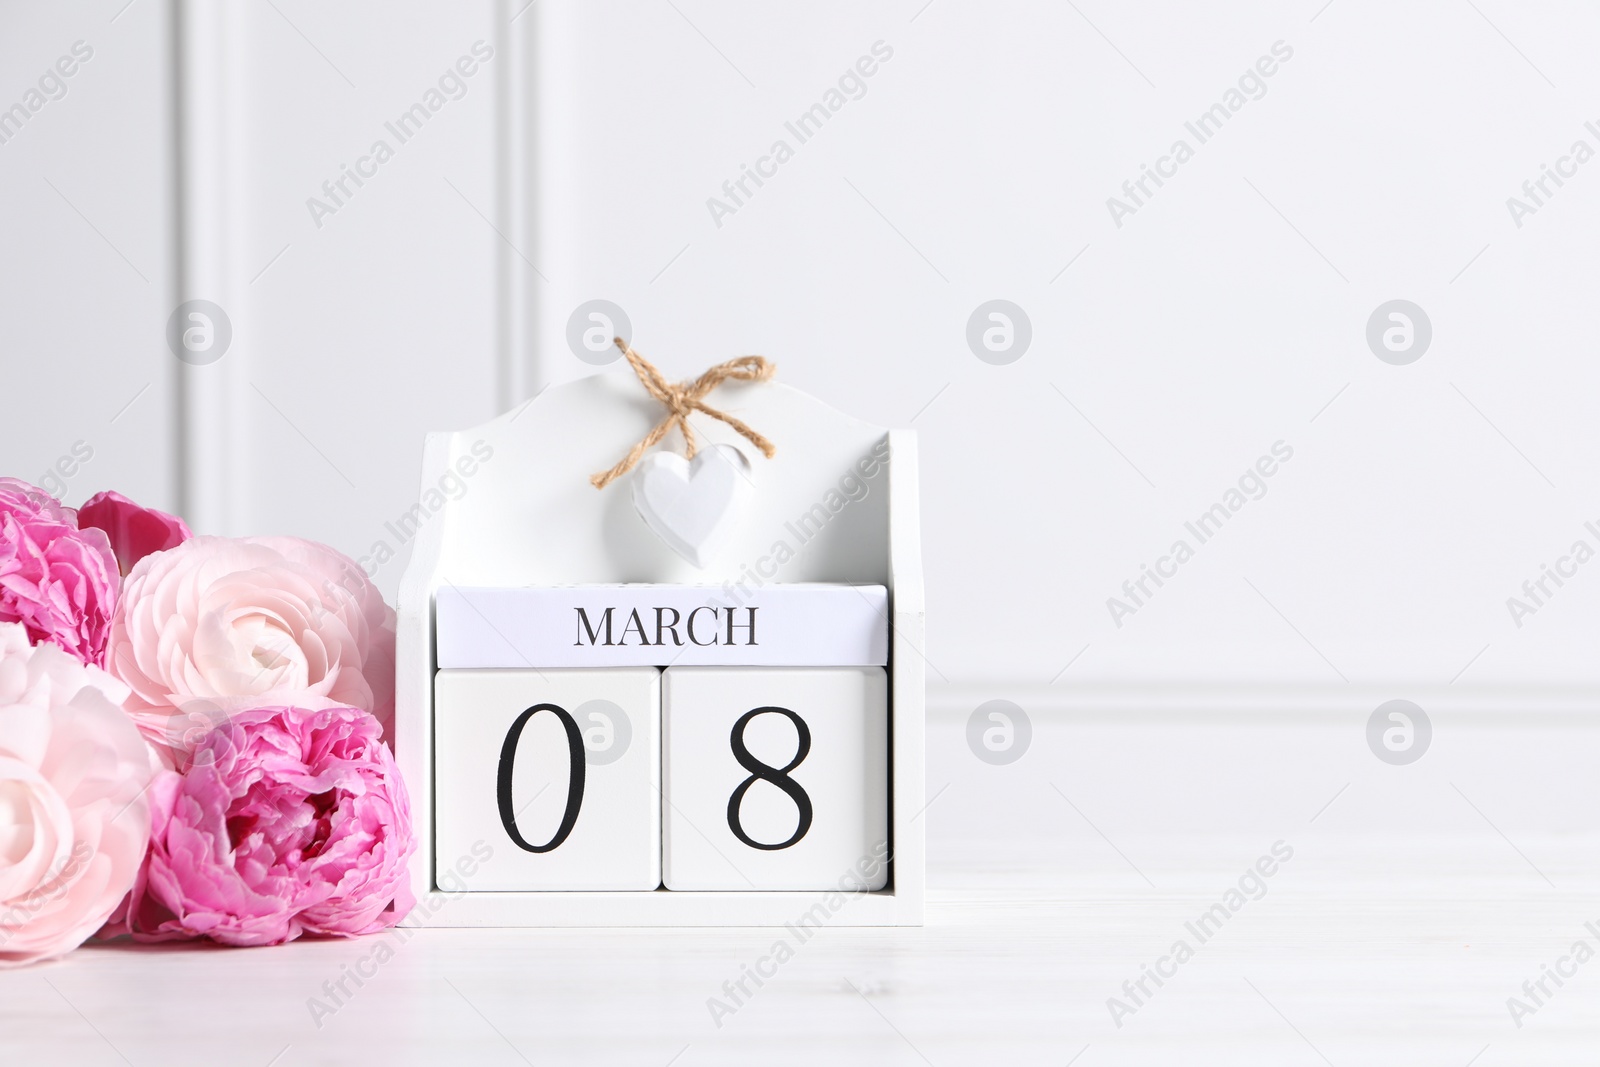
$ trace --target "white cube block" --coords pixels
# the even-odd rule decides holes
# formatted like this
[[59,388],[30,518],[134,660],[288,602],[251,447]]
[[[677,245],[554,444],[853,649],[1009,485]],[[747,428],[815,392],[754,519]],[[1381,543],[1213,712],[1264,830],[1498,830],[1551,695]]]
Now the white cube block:
[[660,886],[660,672],[651,667],[599,670],[441,670],[435,674],[434,760],[437,879],[463,855],[482,860],[465,888],[471,891],[548,890],[653,890]]
[[764,890],[881,889],[886,885],[888,848],[888,743],[887,677],[883,668],[814,668],[673,667],[665,670],[663,689],[663,875],[668,890]]

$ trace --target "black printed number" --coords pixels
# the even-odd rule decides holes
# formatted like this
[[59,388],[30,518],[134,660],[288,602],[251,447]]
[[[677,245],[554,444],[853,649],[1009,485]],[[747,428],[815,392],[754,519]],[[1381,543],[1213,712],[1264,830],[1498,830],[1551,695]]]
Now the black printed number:
[[[571,833],[581,808],[585,785],[586,760],[582,736],[573,716],[564,709],[551,703],[541,703],[528,708],[520,714],[510,727],[503,744],[498,765],[497,794],[499,813],[504,827],[511,839],[519,848],[532,853],[546,853],[559,847]],[[542,845],[529,844],[521,835],[516,822],[517,813],[513,800],[513,778],[516,755],[522,733],[529,720],[543,710],[554,713],[565,729],[569,752],[569,779],[566,806],[559,826],[551,840]]]
[[[811,745],[811,736],[808,726],[798,714],[786,708],[767,706],[754,709],[741,716],[733,726],[730,737],[731,749],[737,761],[751,776],[739,784],[730,797],[727,813],[729,827],[740,841],[753,848],[772,851],[788,848],[802,839],[812,826],[813,810],[809,795],[789,775],[808,755]],[[773,844],[758,842],[746,834],[740,819],[741,804],[747,792],[758,780],[766,781],[784,792],[795,803],[798,814],[798,824],[792,836],[782,842]],[[761,762],[750,753],[744,742],[745,729],[752,719],[763,714],[780,714],[787,717],[796,728],[798,741],[796,753],[789,763],[781,768],[774,768]]]

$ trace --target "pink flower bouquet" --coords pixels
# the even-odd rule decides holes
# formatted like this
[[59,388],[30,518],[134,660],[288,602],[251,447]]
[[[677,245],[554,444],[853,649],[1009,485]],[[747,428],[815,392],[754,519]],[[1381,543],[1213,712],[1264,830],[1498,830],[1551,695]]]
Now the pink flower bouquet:
[[394,616],[364,572],[340,552],[299,538],[195,538],[183,521],[107,491],[74,511],[27,482],[0,478],[0,966],[60,956],[94,935],[130,934],[138,941],[204,938],[230,945],[273,945],[304,936],[355,936],[392,926],[412,907],[406,868],[415,847],[408,797],[384,736],[393,712]]

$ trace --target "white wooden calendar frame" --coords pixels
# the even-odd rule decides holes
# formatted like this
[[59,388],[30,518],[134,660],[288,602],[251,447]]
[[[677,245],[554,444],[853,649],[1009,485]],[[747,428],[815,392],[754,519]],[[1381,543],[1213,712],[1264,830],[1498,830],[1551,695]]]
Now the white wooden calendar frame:
[[[883,891],[851,895],[843,906],[822,913],[828,926],[921,925],[925,892],[925,715],[924,610],[915,435],[910,430],[888,430],[854,419],[783,383],[725,384],[709,399],[778,443],[774,459],[753,458],[756,498],[736,543],[719,563],[698,572],[659,543],[632,511],[626,484],[596,492],[587,482],[588,473],[608,467],[661,417],[661,409],[622,368],[548,389],[519,408],[475,429],[427,435],[418,509],[397,528],[411,537],[413,551],[398,597],[396,756],[410,791],[419,847],[410,869],[417,907],[410,922],[446,927],[780,926],[801,921],[827,895],[814,891],[472,892],[470,877],[455,876],[467,892],[438,888],[436,867],[451,867],[459,858],[437,856],[433,843],[434,594],[443,586],[538,585],[651,581],[722,586],[774,566],[771,550],[780,539],[797,551],[777,580],[883,583],[890,591],[890,883]],[[695,417],[698,440],[739,444],[742,440],[717,421]],[[874,477],[862,477],[858,464],[876,449],[883,458]],[[661,447],[682,448],[675,432]]]

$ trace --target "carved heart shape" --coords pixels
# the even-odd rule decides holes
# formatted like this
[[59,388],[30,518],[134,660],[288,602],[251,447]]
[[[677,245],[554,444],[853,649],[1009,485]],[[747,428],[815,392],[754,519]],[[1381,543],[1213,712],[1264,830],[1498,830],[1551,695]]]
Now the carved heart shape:
[[640,461],[632,479],[632,501],[641,518],[662,541],[697,568],[704,568],[721,550],[737,530],[751,489],[749,461],[738,448],[720,443],[701,450],[692,461],[670,452],[652,452]]

